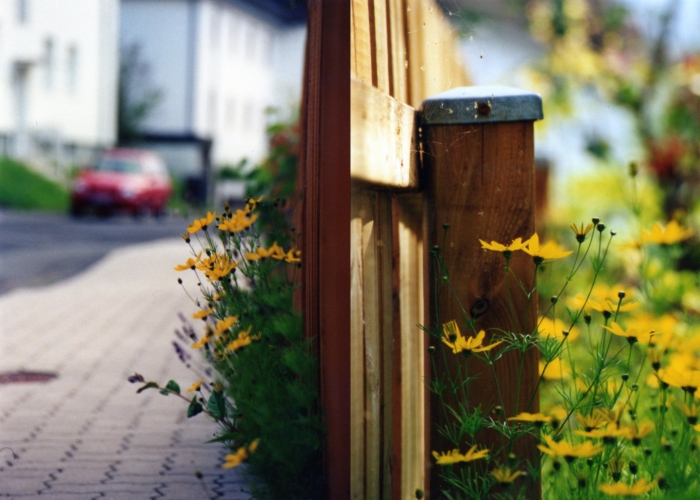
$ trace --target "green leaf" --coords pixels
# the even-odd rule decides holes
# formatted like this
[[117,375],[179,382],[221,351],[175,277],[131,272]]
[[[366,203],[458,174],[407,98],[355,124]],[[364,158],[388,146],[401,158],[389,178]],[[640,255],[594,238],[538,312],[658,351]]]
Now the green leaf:
[[226,414],[226,409],[225,400],[222,392],[216,391],[214,390],[207,403],[207,410],[213,415],[218,418],[225,418]]
[[165,390],[161,390],[160,393],[161,394],[165,396],[168,396],[170,393],[169,392]]
[[154,382],[149,382],[137,390],[137,393],[140,393],[147,389],[152,388],[159,388],[159,387],[158,383]]
[[188,408],[187,413],[187,418],[191,418],[200,413],[204,410],[201,404],[197,401],[196,396],[192,399],[192,400]]
[[173,380],[171,380],[167,383],[165,388],[177,394],[180,394],[180,386]]

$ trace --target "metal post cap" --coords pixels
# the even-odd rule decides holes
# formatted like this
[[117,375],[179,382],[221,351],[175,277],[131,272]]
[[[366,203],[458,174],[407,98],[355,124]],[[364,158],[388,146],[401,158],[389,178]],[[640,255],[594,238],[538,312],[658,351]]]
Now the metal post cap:
[[542,100],[539,95],[528,91],[511,87],[498,85],[459,87],[433,96],[423,101],[420,110],[422,125],[433,125],[485,123],[519,121],[533,121],[543,119]]

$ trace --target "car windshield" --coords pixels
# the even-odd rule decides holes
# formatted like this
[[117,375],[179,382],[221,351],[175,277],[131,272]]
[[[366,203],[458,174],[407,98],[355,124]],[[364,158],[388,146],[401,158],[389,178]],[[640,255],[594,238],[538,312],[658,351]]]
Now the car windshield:
[[95,166],[95,170],[102,171],[130,173],[141,173],[142,168],[139,162],[109,158],[104,158]]

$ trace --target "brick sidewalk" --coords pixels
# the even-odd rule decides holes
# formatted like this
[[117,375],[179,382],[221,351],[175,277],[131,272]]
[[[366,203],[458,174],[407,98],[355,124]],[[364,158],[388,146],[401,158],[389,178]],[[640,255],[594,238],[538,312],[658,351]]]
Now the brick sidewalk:
[[[45,288],[17,290],[0,297],[0,372],[23,370],[56,372],[59,377],[49,382],[0,385],[0,447],[10,447],[20,456],[15,460],[9,450],[0,451],[0,498],[99,499],[248,499],[247,484],[240,470],[221,470],[225,451],[218,444],[205,444],[217,427],[202,414],[190,420],[185,417],[186,403],[173,396],[165,397],[152,390],[136,395],[136,387],[125,380],[136,371],[163,384],[172,378],[185,388],[200,378],[178,360],[171,345],[174,329],[179,326],[178,311],[188,316],[197,309],[176,282],[178,274],[171,269],[188,258],[186,246],[179,239],[133,246],[118,250],[81,274]],[[197,470],[203,472],[202,482],[194,476]]]

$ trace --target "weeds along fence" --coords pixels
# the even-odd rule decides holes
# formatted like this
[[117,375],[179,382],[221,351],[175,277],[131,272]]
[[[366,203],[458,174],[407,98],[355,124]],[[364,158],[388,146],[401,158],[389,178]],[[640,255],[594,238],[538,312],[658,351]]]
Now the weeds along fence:
[[[301,298],[307,335],[316,339],[320,360],[320,385],[328,438],[324,458],[331,499],[413,499],[420,488],[428,496],[440,486],[430,453],[442,443],[433,429],[440,417],[431,411],[430,394],[426,386],[429,338],[416,326],[455,314],[450,308],[438,311],[430,307],[429,249],[442,240],[442,223],[452,224],[448,245],[460,249],[451,265],[453,282],[464,283],[463,298],[483,319],[480,329],[500,325],[505,290],[501,268],[478,248],[478,238],[503,241],[515,230],[534,233],[534,163],[531,120],[502,123],[493,120],[462,125],[430,124],[421,130],[419,107],[426,98],[470,83],[458,56],[458,35],[435,3],[424,0],[352,0],[348,2],[310,1],[303,105],[300,182],[302,198],[300,220],[304,261]],[[528,360],[525,377],[537,378],[536,357]],[[485,405],[491,396],[486,385],[480,393]],[[497,375],[506,378],[513,376],[509,367]],[[490,98],[472,101],[490,107]]]

